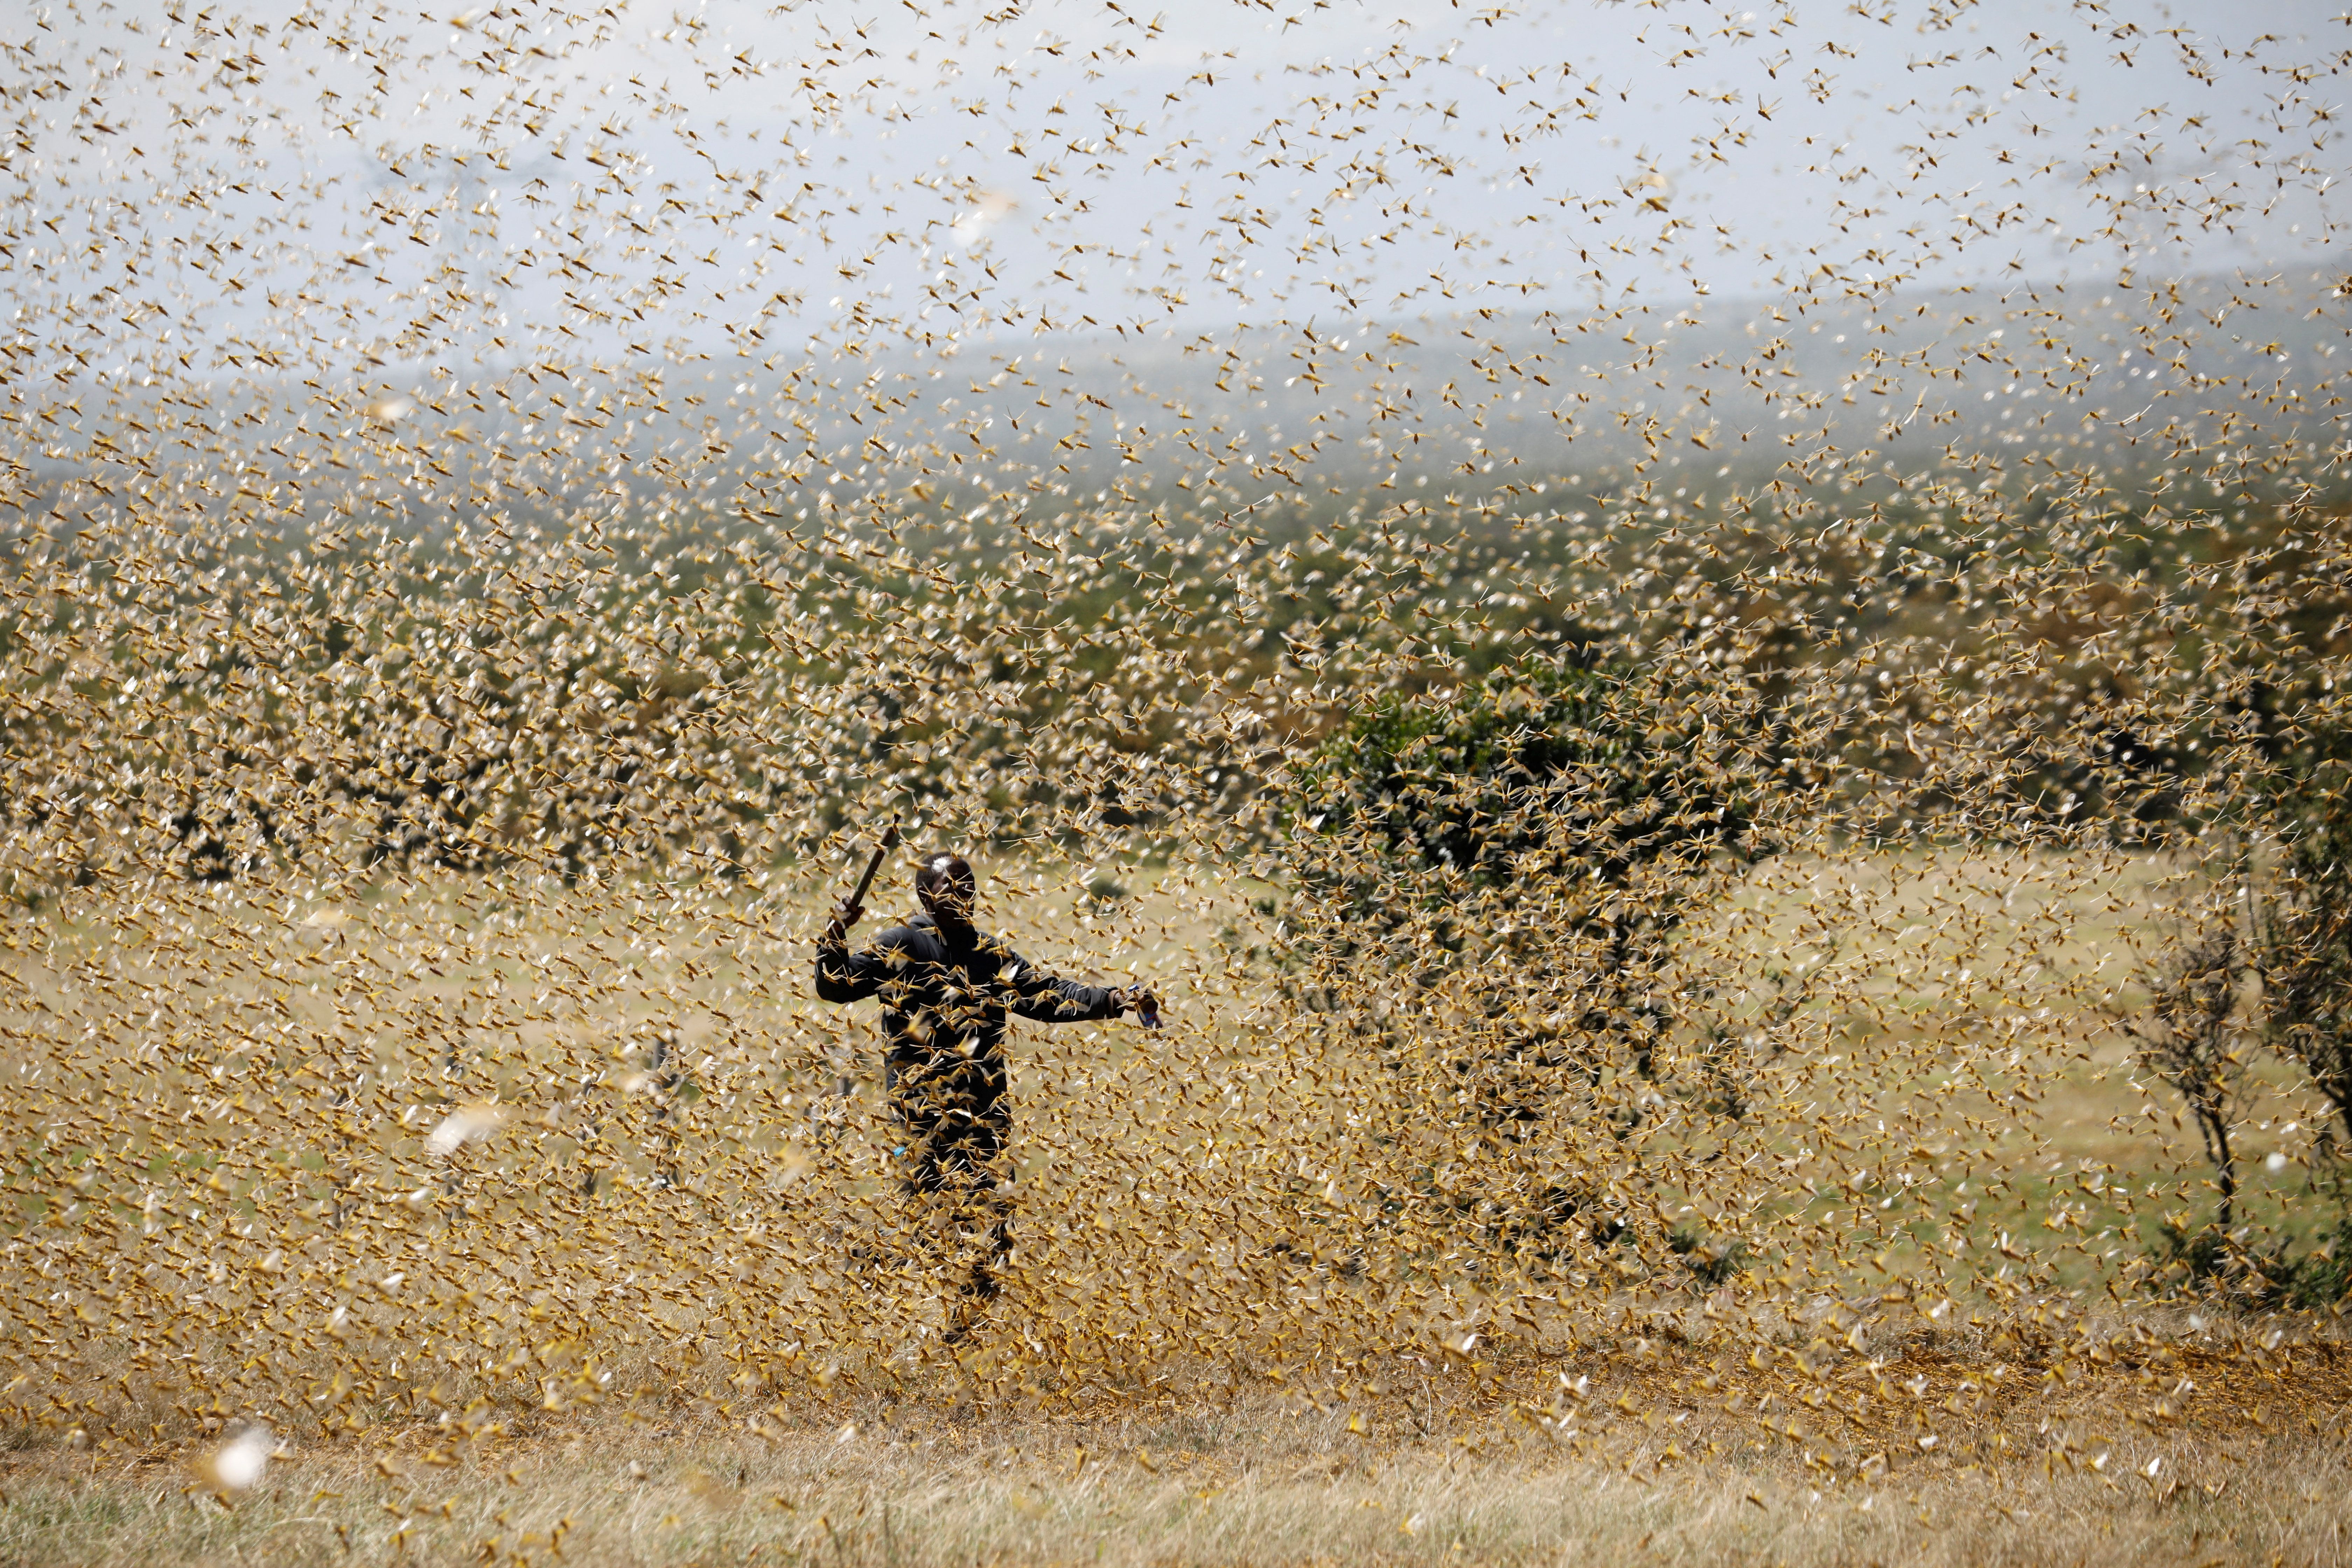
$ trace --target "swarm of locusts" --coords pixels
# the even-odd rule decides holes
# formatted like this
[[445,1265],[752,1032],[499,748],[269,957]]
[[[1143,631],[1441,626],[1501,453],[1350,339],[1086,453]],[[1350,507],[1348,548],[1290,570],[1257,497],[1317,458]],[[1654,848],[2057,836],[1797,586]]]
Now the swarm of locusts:
[[[634,5],[57,2],[0,23],[0,1421],[47,1442],[186,1445],[226,1494],[295,1444],[434,1421],[448,1438],[685,1397],[755,1431],[848,1392],[985,1405],[1277,1386],[1329,1405],[1411,1375],[1478,1376],[1633,1344],[1859,1366],[1923,1335],[2007,1337],[2018,1359],[2092,1357],[2168,1302],[2314,1322],[2344,1296],[2352,1081],[2346,342],[2345,18],[2297,5],[2171,26],[2132,6],[1244,5]],[[1567,1442],[1640,1414],[1584,1408],[1570,1375],[1526,1419]]]

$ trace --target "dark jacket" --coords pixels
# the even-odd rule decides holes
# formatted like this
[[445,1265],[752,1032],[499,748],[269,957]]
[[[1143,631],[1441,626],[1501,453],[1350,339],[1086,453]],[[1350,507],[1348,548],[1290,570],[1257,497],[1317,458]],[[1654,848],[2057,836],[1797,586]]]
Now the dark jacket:
[[890,1081],[895,1089],[902,1079],[933,1079],[941,1068],[965,1062],[981,1067],[981,1072],[954,1074],[970,1084],[964,1096],[992,1103],[1003,1093],[1003,1042],[1008,1015],[1049,1023],[1108,1019],[1119,1016],[1123,1007],[1111,990],[1055,978],[1021,959],[1005,940],[967,928],[951,933],[923,914],[880,932],[865,950],[852,954],[843,943],[819,944],[815,967],[816,994],[824,1001],[841,1004],[877,995],[882,999]]

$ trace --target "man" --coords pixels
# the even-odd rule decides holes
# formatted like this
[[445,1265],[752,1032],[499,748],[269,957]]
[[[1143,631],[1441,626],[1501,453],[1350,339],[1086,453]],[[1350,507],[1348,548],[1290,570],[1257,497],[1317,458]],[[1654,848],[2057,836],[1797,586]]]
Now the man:
[[1000,1163],[1011,1132],[1003,1041],[1008,1015],[1049,1023],[1110,1019],[1132,1011],[1150,1026],[1158,1024],[1157,1001],[1144,985],[1108,990],[1053,977],[1025,962],[1000,937],[983,935],[972,923],[977,887],[974,871],[961,856],[940,852],[920,862],[915,887],[923,912],[882,932],[865,951],[851,953],[845,939],[865,910],[848,899],[839,902],[819,942],[815,964],[816,994],[824,1002],[845,1003],[878,995],[884,1004],[887,1104],[906,1134],[903,1168],[908,1193],[942,1203],[945,1220],[968,1237],[982,1231],[982,1252],[950,1323],[950,1339],[961,1338],[982,1304],[998,1291],[993,1268],[1009,1248],[1010,1206]]

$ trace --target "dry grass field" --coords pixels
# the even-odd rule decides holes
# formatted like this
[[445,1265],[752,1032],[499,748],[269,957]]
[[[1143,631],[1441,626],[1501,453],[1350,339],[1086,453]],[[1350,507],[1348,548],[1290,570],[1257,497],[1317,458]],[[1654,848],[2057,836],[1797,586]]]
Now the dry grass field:
[[[1491,1400],[1456,1402],[1441,1372],[1429,1390],[1327,1410],[1266,1394],[1236,1399],[1177,1393],[1032,1417],[979,1415],[947,1399],[845,1400],[819,1421],[756,1437],[705,1403],[653,1401],[628,1415],[539,1421],[452,1457],[446,1435],[421,1424],[359,1443],[291,1447],[261,1485],[225,1508],[190,1478],[184,1445],[97,1458],[56,1448],[11,1454],[1,1475],[0,1562],[93,1564],[493,1561],[586,1563],[1515,1563],[2095,1564],[2334,1563],[2351,1515],[2352,1451],[2341,1431],[2348,1361],[2334,1344],[2260,1357],[2199,1349],[2052,1384],[2047,1368],[1965,1352],[1914,1351],[1820,1385],[1683,1356],[1596,1369],[1591,1436],[1555,1437]],[[1825,1478],[1795,1426],[1827,1434],[1874,1378],[1901,1386],[1866,1433],[1874,1456],[1858,1476]],[[1608,1395],[1632,1386],[1664,1391],[1643,1419],[1608,1420]],[[1961,1407],[1934,1449],[1919,1448],[1910,1411]],[[1545,1398],[1548,1367],[1506,1379],[1512,1391]],[[1697,1384],[1711,1376],[1733,1390],[1738,1415]]]
[[[863,1075],[873,1026],[802,994],[813,888],[659,901],[653,890],[442,887],[321,901],[213,892],[137,907],[86,901],[13,922],[9,1028],[37,1047],[8,1082],[15,1146],[59,1162],[54,1209],[20,1203],[13,1240],[16,1437],[0,1475],[0,1561],[33,1563],[389,1561],[1254,1563],[1377,1561],[2329,1563],[2348,1510],[2341,1419],[2352,1377],[2328,1317],[2270,1319],[2101,1286],[2146,1250],[2145,1215],[2201,1180],[2107,1027],[2169,892],[2163,864],[2126,858],[1912,857],[1768,867],[1688,941],[1699,953],[1831,952],[1843,974],[1809,1005],[1817,1071],[1877,1074],[1849,1131],[1893,1117],[1947,1152],[1866,1281],[1811,1272],[1854,1251],[1831,1193],[1780,1187],[1790,1242],[1707,1292],[1566,1293],[1515,1322],[1471,1282],[1427,1281],[1486,1347],[1349,1305],[1325,1275],[1248,1273],[1228,1316],[1192,1315],[1170,1254],[1213,1251],[1227,1190],[1197,1177],[1192,1208],[1148,1201],[1150,1173],[1277,1141],[1232,1087],[1279,1068],[1285,1046],[1249,954],[1258,889],[1163,876],[1095,898],[998,866],[995,913],[1043,962],[1161,983],[1169,1032],[1026,1029],[1017,1040],[1024,1220],[1039,1254],[965,1348],[939,1346],[937,1280],[874,1286],[821,1256],[889,1208],[856,1148],[877,1129],[870,1089],[836,1099],[832,1074]],[[471,1175],[436,1177],[422,1139],[448,1107],[489,1097],[505,1109]],[[193,1470],[254,1415],[275,1422],[278,1455],[251,1489],[222,1497]],[[1157,1321],[1236,1338],[1252,1310],[1320,1348],[1292,1359],[1196,1355]],[[2291,1228],[2301,1167],[2264,1168],[2293,1135],[2248,1127],[2249,1213]],[[674,1117],[626,1123],[650,1037],[698,1075]],[[387,1092],[339,1107],[289,1093],[340,1042]],[[538,1325],[593,1279],[623,1299],[551,1339]],[[320,1210],[337,1127],[375,1163]],[[269,1244],[315,1258],[305,1328]],[[760,1359],[785,1333],[832,1334],[830,1361]],[[1135,1281],[1117,1304],[1071,1280],[1077,1268]],[[572,1175],[593,1164],[605,1206],[579,1206]],[[42,1277],[82,1316],[34,1315]],[[1967,1264],[1935,1239],[1990,1226]],[[255,1167],[313,1172],[285,1185],[221,1172]],[[1192,1100],[1165,1080],[1206,1075],[1218,1093]],[[121,1226],[100,1232],[75,1216],[105,1204]],[[1966,1066],[1979,1099],[1948,1092]]]

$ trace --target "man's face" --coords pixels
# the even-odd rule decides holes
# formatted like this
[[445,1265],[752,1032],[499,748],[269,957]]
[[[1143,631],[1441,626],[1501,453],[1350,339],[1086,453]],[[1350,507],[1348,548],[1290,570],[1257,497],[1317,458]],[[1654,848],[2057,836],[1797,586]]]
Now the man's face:
[[970,921],[976,903],[976,878],[968,864],[956,856],[940,855],[927,862],[918,888],[919,900],[936,918],[960,922]]

